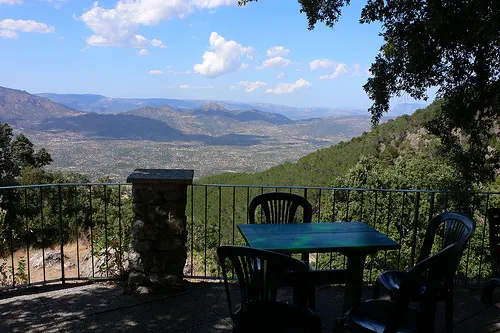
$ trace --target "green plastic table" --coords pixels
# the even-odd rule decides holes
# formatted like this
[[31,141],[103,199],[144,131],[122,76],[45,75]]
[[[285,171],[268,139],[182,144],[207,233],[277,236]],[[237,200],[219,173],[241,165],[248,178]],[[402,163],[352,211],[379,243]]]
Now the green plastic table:
[[246,242],[251,247],[283,253],[311,253],[340,252],[347,256],[347,269],[310,271],[312,283],[316,285],[330,283],[345,283],[344,304],[344,311],[360,304],[362,292],[364,263],[367,255],[382,250],[391,250],[401,248],[398,243],[363,222],[322,222],[318,223],[276,224],[239,224],[238,228]]

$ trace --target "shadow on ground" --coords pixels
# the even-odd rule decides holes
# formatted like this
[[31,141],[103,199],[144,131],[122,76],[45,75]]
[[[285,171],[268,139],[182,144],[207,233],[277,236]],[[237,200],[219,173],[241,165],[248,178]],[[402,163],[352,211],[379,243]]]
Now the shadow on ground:
[[[0,332],[173,332],[192,333],[217,332],[231,332],[231,323],[223,284],[202,282],[198,283],[189,282],[186,292],[168,296],[134,296],[124,294],[124,285],[120,283],[107,283],[54,285],[0,293]],[[457,288],[455,295],[455,333],[492,332],[500,332],[500,292],[495,295],[496,304],[487,305],[480,302],[480,289]],[[317,312],[320,314],[325,332],[331,332],[334,319],[342,315],[343,287],[323,286],[317,289]],[[440,305],[437,316],[438,332],[443,330],[443,310]],[[285,290],[280,296],[280,300],[287,301],[291,296],[290,291]],[[370,288],[365,288],[363,296],[368,297],[372,294]]]

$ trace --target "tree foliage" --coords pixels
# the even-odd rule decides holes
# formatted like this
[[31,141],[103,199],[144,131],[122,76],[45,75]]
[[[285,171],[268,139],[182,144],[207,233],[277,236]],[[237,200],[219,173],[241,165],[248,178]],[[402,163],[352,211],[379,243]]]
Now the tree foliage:
[[0,186],[14,185],[18,184],[22,169],[28,167],[37,168],[41,168],[51,163],[52,161],[49,153],[43,148],[37,151],[35,151],[33,144],[24,134],[18,134],[13,140],[13,129],[6,123],[0,123]]
[[[368,0],[361,13],[360,23],[380,22],[382,26],[381,32],[384,42],[370,69],[372,75],[363,87],[374,104],[369,109],[374,124],[378,123],[384,112],[388,112],[390,97],[406,94],[416,99],[427,99],[428,88],[438,87],[437,96],[443,100],[441,111],[426,128],[441,138],[444,153],[450,158],[460,175],[464,188],[471,188],[473,184],[491,180],[498,165],[498,154],[489,145],[497,135],[495,128],[500,116],[500,27],[500,3],[496,0],[457,1],[453,0]],[[350,3],[346,0],[298,0],[307,16],[310,30],[320,21],[332,28],[341,14],[341,9]],[[243,5],[253,0],[244,0],[239,3]]]

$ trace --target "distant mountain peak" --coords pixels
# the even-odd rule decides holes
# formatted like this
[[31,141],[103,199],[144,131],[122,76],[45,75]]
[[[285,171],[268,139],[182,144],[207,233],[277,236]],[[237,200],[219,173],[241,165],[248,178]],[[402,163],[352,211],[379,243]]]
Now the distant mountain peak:
[[56,103],[48,98],[30,94],[25,91],[1,87],[0,88],[0,120],[11,124],[15,124],[21,122],[25,124],[31,124],[45,118],[54,117],[73,116],[81,113],[66,106]]
[[226,111],[227,111],[227,108],[224,107],[219,104],[214,102],[211,102],[209,103],[202,106],[201,105],[201,109],[208,110]]

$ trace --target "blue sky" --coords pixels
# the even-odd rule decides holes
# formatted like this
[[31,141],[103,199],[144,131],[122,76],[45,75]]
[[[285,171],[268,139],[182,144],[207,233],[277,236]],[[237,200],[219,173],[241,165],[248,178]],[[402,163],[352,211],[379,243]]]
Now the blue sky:
[[[0,0],[0,85],[32,92],[81,93],[94,93],[114,97],[154,97],[192,99],[212,99],[272,103],[303,107],[308,106],[366,108],[371,104],[362,88],[369,74],[368,69],[382,43],[378,24],[362,25],[358,23],[363,2],[353,1],[351,6],[346,8],[340,21],[333,30],[320,24],[312,31],[307,31],[307,21],[296,0],[261,0],[243,7],[237,7],[237,0],[120,0],[94,2],[85,0]],[[412,102],[411,98],[398,98],[396,102]]]

